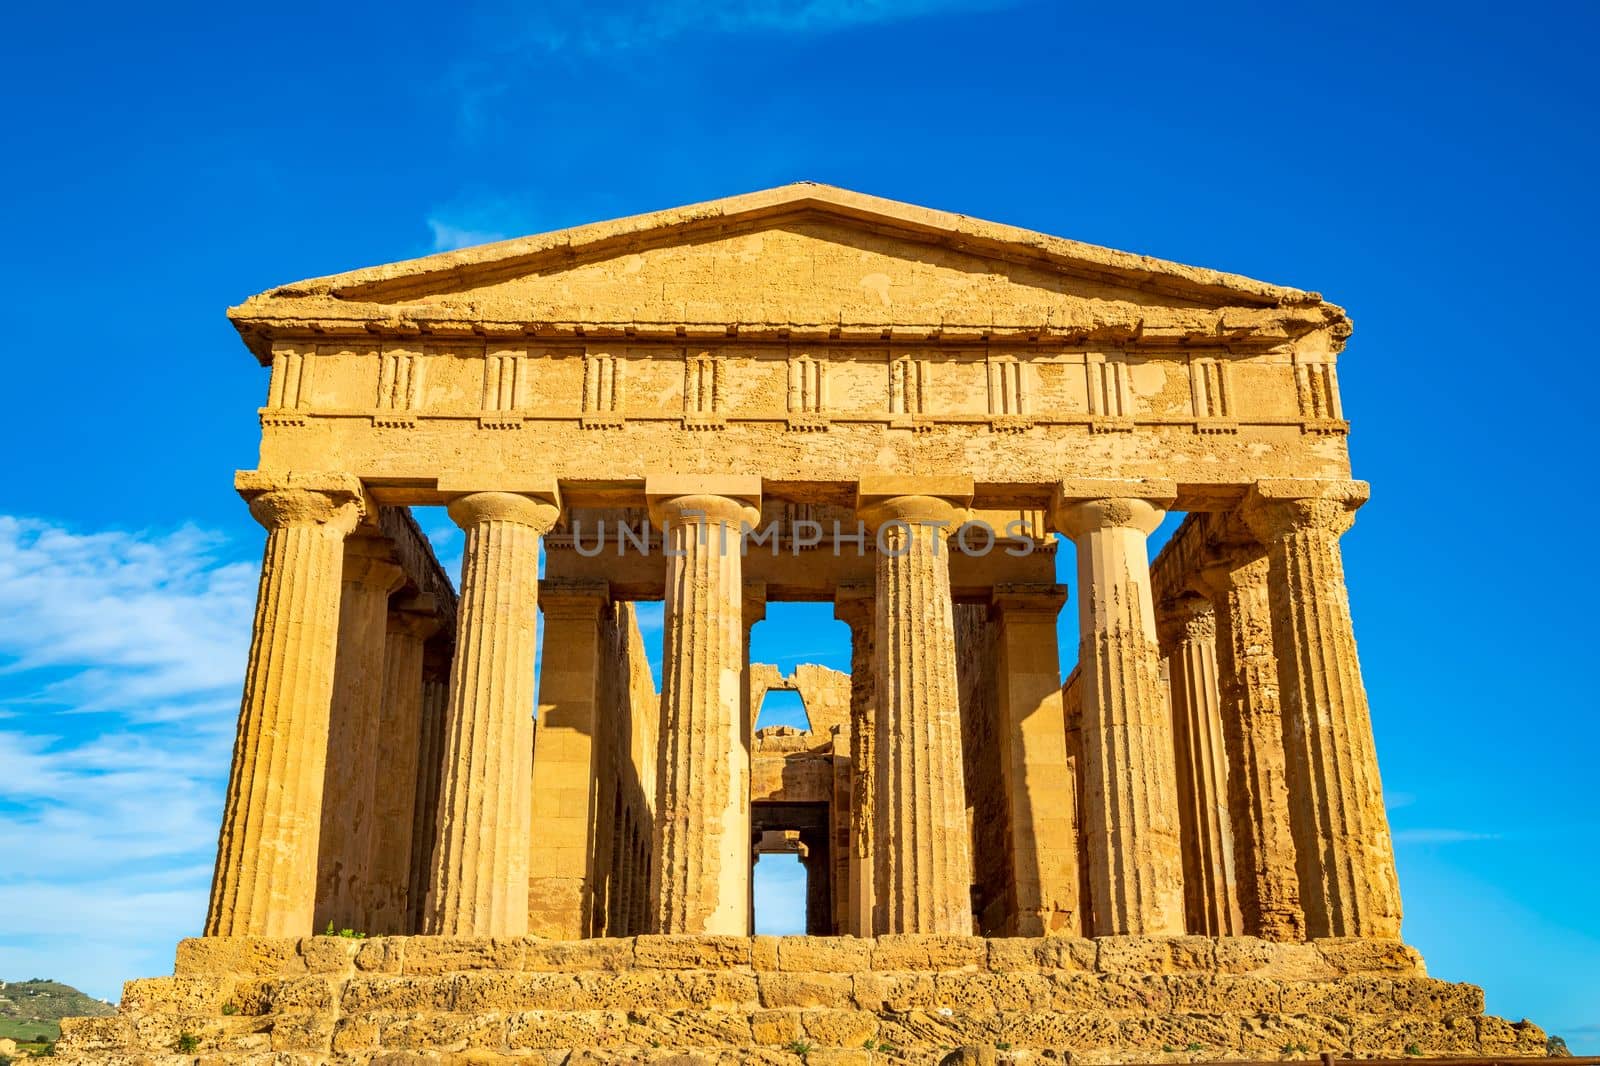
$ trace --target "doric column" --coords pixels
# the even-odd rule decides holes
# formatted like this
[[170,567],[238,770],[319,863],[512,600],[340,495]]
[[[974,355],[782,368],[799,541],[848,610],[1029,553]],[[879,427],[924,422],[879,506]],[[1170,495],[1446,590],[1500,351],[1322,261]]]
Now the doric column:
[[375,741],[377,765],[373,804],[374,815],[367,866],[367,906],[366,931],[373,935],[401,935],[411,930],[410,905],[412,854],[414,844],[416,784],[420,764],[424,697],[423,669],[425,641],[440,628],[434,597],[423,593],[395,606],[389,615],[384,656],[384,676],[381,726]]
[[539,721],[533,753],[533,837],[529,905],[529,933],[557,939],[577,939],[588,935],[596,865],[594,850],[597,773],[596,735],[598,723],[603,612],[610,600],[606,583],[558,584],[547,581],[541,591],[540,604],[544,619],[539,690]]
[[850,894],[847,932],[865,938],[874,935],[874,889],[875,873],[873,839],[875,828],[875,729],[877,692],[874,632],[876,622],[874,593],[871,586],[841,585],[836,593],[834,616],[851,628],[851,683],[850,730],[852,778],[850,836]]
[[1235,936],[1242,932],[1236,885],[1235,859],[1228,805],[1227,779],[1228,771],[1221,722],[1216,650],[1216,616],[1209,599],[1190,593],[1165,606],[1160,623],[1161,647],[1169,662],[1169,687],[1174,736],[1185,898],[1189,932],[1211,936]]
[[997,729],[1004,789],[1009,809],[1011,871],[1016,895],[1015,936],[1077,935],[1080,927],[1078,891],[1077,819],[1074,771],[1068,760],[1057,632],[1058,614],[1067,597],[1063,585],[1006,585],[995,588],[989,612],[996,628]]
[[1082,739],[1088,808],[1084,814],[1095,935],[1128,934],[1159,935],[1185,932],[1172,730],[1167,696],[1162,687],[1149,577],[1147,537],[1158,526],[1175,491],[1171,484],[1082,481],[1062,485],[1054,515],[1055,526],[1076,543],[1079,592]]
[[1273,633],[1281,677],[1291,821],[1296,844],[1301,900],[1309,936],[1399,937],[1401,904],[1368,707],[1355,646],[1339,541],[1368,492],[1365,482],[1318,482],[1287,479],[1258,482],[1245,501],[1242,515],[1267,549]]
[[444,740],[444,728],[448,711],[450,661],[452,657],[452,643],[437,637],[423,646],[422,717],[418,746],[418,766],[414,788],[412,848],[408,900],[408,932],[419,933],[426,929],[429,910],[427,902],[437,835],[439,796]]
[[1290,826],[1278,674],[1268,596],[1268,562],[1263,554],[1207,565],[1200,576],[1214,603],[1221,718],[1228,768],[1228,803],[1243,934],[1278,941],[1303,940],[1306,926],[1299,896],[1294,838]]
[[243,472],[236,481],[254,516],[267,530],[249,658],[205,932],[209,936],[304,936],[313,932],[318,848],[345,540],[367,510],[359,481],[346,475],[290,475],[278,486],[257,472]]
[[750,864],[749,753],[745,738],[741,524],[759,521],[760,482],[758,478],[727,477],[647,479],[646,489],[652,520],[663,528],[667,562],[661,732],[654,876],[650,887],[655,932],[749,935]]
[[404,583],[404,571],[394,560],[388,541],[379,536],[356,536],[346,541],[341,592],[339,631],[324,787],[318,870],[318,894],[315,921],[318,932],[330,924],[337,930],[369,931],[369,860],[373,834],[379,735],[384,693],[384,660],[389,596]]
[[878,683],[875,749],[876,780],[874,849],[877,871],[875,893],[882,917],[877,933],[972,933],[971,846],[967,831],[961,732],[947,539],[966,517],[973,490],[971,480],[956,478],[863,477],[858,490],[858,512],[877,537],[876,582],[876,672]]
[[535,492],[482,491],[460,496],[449,505],[449,515],[465,532],[465,548],[441,779],[438,833],[430,886],[430,934],[522,936],[527,930],[538,571],[540,540],[559,517],[559,495],[553,482]]

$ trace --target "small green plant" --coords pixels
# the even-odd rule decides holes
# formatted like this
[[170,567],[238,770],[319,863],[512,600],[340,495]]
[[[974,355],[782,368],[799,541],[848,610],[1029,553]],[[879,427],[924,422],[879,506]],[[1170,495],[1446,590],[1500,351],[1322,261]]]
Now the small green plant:
[[660,1040],[652,1039],[649,1042],[651,1047],[659,1049],[661,1046]]
[[350,939],[365,939],[367,934],[351,929],[336,929],[332,920],[330,920],[322,935],[332,937],[336,937]]
[[1298,1054],[1307,1055],[1311,1054],[1312,1049],[1308,1045],[1298,1042],[1291,1042],[1284,1045],[1281,1050],[1281,1054],[1288,1055]]
[[1011,1046],[1012,1046],[1010,1042],[1001,1040],[996,1042],[994,1046],[998,1050],[1003,1051],[1010,1050]]
[[1186,1051],[1193,1053],[1204,1051],[1204,1046],[1196,1042],[1191,1042],[1186,1045]]
[[1162,1051],[1169,1054],[1175,1053],[1177,1049],[1174,1045],[1168,1044],[1163,1044]]
[[812,1049],[812,1045],[808,1042],[798,1039],[794,1039],[787,1045],[787,1049],[792,1053],[802,1058],[808,1055]]
[[870,1037],[864,1041],[862,1046],[864,1050],[871,1051],[875,1050],[878,1046],[876,1041]]
[[236,1004],[230,1002],[224,1004],[221,1009],[221,1013],[226,1016],[238,1015],[239,1009]]
[[1420,1056],[1424,1053],[1418,1044],[1410,1043],[1404,1046],[1404,1054],[1408,1056]]
[[184,1030],[178,1035],[174,1047],[180,1054],[193,1054],[198,1050],[200,1041],[197,1035]]

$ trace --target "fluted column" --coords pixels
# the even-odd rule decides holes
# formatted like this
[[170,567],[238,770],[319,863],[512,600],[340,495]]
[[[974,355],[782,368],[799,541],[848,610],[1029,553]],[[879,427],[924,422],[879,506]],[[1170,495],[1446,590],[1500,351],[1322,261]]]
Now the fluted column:
[[1255,535],[1266,545],[1269,565],[1269,594],[1282,691],[1291,822],[1296,844],[1301,899],[1309,936],[1399,937],[1401,904],[1369,710],[1356,651],[1339,541],[1368,492],[1364,482],[1311,482],[1284,480],[1258,482],[1244,503],[1243,514]]
[[1066,599],[1065,586],[1004,585],[994,589],[989,613],[996,626],[996,703],[1003,783],[1010,816],[1010,857],[1017,904],[1013,936],[1077,935],[1081,926],[1078,880],[1076,789],[1074,769],[1068,758],[1057,632],[1058,614]]
[[595,883],[596,736],[600,698],[602,614],[610,600],[606,584],[562,585],[546,582],[541,600],[544,622],[539,699],[540,718],[534,747],[532,876],[529,899],[529,933],[557,939],[577,939],[588,935]]
[[749,752],[745,739],[741,523],[755,524],[759,517],[759,481],[753,478],[647,480],[651,519],[663,527],[667,568],[661,728],[654,875],[651,882],[650,908],[656,932],[748,935],[750,888]]
[[449,505],[449,515],[465,532],[465,548],[441,781],[437,839],[430,886],[430,933],[446,935],[521,935],[527,931],[539,542],[559,516],[553,484],[537,498],[519,493],[490,491],[460,496]]
[[291,478],[287,487],[268,488],[262,476],[251,472],[238,479],[254,517],[267,529],[252,639],[205,932],[209,936],[303,936],[312,932],[325,764],[336,648],[344,541],[360,521],[364,508],[360,485],[354,478],[335,475]]
[[378,536],[357,536],[346,542],[340,603],[339,644],[335,669],[319,850],[316,928],[320,931],[328,924],[339,930],[369,931],[369,864],[373,834],[380,723],[383,710],[386,633],[389,597],[404,581],[403,569],[394,562],[388,541]]
[[1160,524],[1173,491],[1169,484],[1089,482],[1062,487],[1053,520],[1077,547],[1082,685],[1082,738],[1087,808],[1084,818],[1095,935],[1126,934],[1156,935],[1184,933],[1182,873],[1172,731],[1168,699],[1162,687],[1149,577],[1147,537]]
[[850,817],[850,890],[847,931],[859,937],[873,936],[875,926],[874,912],[875,754],[875,731],[877,688],[874,632],[876,621],[875,601],[871,587],[842,586],[836,594],[834,615],[851,629],[851,682],[850,731],[852,775]]
[[1290,822],[1277,659],[1274,650],[1268,592],[1268,563],[1263,553],[1208,565],[1200,575],[1213,600],[1222,728],[1228,766],[1228,802],[1235,860],[1236,883],[1244,934],[1277,941],[1304,940],[1305,922],[1300,902],[1294,840]]
[[416,784],[421,754],[424,691],[423,676],[425,641],[440,628],[432,595],[419,595],[397,605],[390,613],[386,634],[381,727],[376,738],[377,766],[373,802],[374,818],[368,844],[366,931],[373,935],[400,935],[409,931],[412,854],[414,844]]
[[864,478],[859,487],[858,512],[877,538],[876,583],[876,670],[878,685],[874,851],[877,871],[875,893],[882,914],[877,933],[973,933],[971,847],[967,827],[953,616],[946,540],[965,518],[973,489],[959,479]]
[[1235,858],[1228,804],[1227,778],[1229,772],[1222,731],[1216,650],[1216,616],[1209,599],[1191,593],[1168,605],[1160,624],[1163,650],[1168,652],[1170,697],[1174,734],[1185,898],[1189,932],[1211,936],[1234,936],[1242,932],[1236,882]]
[[414,785],[413,824],[407,932],[418,933],[425,930],[430,909],[427,905],[433,857],[435,852],[445,724],[448,711],[449,679],[452,644],[437,637],[425,645],[423,657],[422,718],[418,743],[418,768]]

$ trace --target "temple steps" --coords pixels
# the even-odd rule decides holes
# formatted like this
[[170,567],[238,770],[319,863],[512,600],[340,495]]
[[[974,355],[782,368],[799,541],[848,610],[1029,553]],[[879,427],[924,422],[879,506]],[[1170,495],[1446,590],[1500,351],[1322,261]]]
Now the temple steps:
[[69,1062],[113,1066],[366,1064],[433,1064],[788,1063],[934,1062],[963,1045],[999,1049],[1001,1060],[1095,1063],[1310,1059],[1325,1051],[1348,1057],[1544,1055],[1546,1039],[1537,1027],[1484,1016],[1481,989],[1427,978],[1415,953],[1397,942],[1329,941],[1301,944],[1196,938],[1008,939],[909,936],[876,938],[653,937],[567,942],[520,938],[215,938],[182,942],[174,976],[130,981],[116,1017],[67,1021],[56,1054]]

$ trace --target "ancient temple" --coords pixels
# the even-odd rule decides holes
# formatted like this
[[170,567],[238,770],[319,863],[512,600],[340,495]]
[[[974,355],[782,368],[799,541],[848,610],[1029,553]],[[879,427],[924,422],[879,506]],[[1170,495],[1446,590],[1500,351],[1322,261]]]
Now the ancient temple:
[[[205,936],[180,944],[176,976],[130,983],[121,1016],[69,1026],[63,1056],[365,1062],[396,1052],[455,1062],[819,1062],[932,1061],[961,1046],[1090,1062],[1544,1053],[1538,1028],[1484,1016],[1481,991],[1431,979],[1401,937],[1401,901],[1339,547],[1369,489],[1351,476],[1336,364],[1351,322],[1320,295],[815,185],[801,184],[282,286],[228,312],[267,379],[259,463],[235,482],[268,540]],[[851,631],[851,672],[750,663],[749,632],[771,603],[826,602]],[[752,864],[775,852],[801,855],[807,872],[806,937],[752,937]],[[409,508],[442,505],[465,536],[460,581],[443,572]],[[810,728],[754,728],[772,690],[799,692]],[[635,604],[663,602],[658,693]],[[1076,610],[1080,642],[1064,656],[1056,635],[1061,610]],[[1177,512],[1184,521],[1152,561],[1148,538]]]

